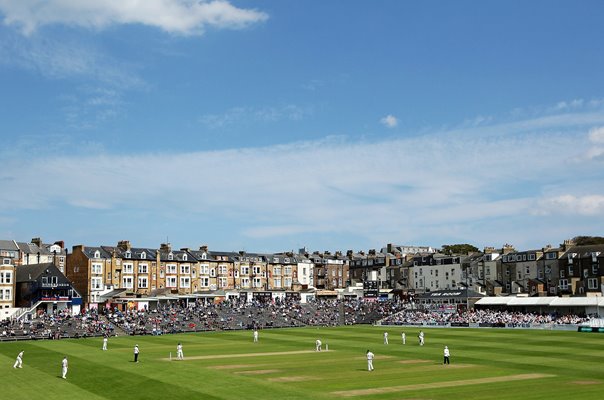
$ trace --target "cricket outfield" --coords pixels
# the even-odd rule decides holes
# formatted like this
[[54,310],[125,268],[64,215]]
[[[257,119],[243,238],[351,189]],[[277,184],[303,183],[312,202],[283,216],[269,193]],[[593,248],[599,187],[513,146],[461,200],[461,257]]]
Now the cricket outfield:
[[[108,351],[102,351],[102,338],[47,341],[0,342],[0,369],[2,373],[1,399],[102,399],[125,400],[165,398],[170,399],[441,399],[601,399],[604,394],[604,334],[557,331],[453,328],[449,329],[423,329],[426,335],[426,346],[419,346],[417,340],[419,328],[354,326],[333,328],[303,328],[263,330],[258,343],[253,343],[252,331],[238,331],[156,336],[135,336],[110,338]],[[368,349],[375,353],[374,372],[367,372],[365,353]],[[61,379],[61,360],[66,354],[70,360],[67,380]],[[442,351],[446,344],[451,351],[451,365],[442,366]],[[13,364],[20,349],[25,351],[22,369],[14,369]],[[185,361],[175,361],[177,342],[183,343]],[[316,338],[329,346],[329,351],[314,352]],[[135,343],[140,347],[140,363],[132,362]],[[383,331],[389,331],[390,345],[383,345]],[[400,340],[403,330],[408,338],[405,346]]]

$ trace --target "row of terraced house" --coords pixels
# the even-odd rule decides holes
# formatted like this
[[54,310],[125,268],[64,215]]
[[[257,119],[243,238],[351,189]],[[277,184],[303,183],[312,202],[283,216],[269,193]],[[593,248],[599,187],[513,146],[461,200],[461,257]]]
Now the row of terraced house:
[[63,307],[70,303],[79,303],[85,308],[113,305],[121,307],[145,307],[160,299],[232,298],[257,299],[294,298],[303,300],[315,297],[364,297],[377,299],[398,296],[408,298],[441,291],[462,290],[487,296],[522,294],[528,296],[601,296],[603,292],[604,266],[604,245],[577,246],[570,240],[557,247],[547,246],[539,249],[518,251],[508,244],[499,248],[487,247],[481,252],[463,255],[443,254],[428,246],[406,246],[389,244],[380,250],[336,252],[309,252],[304,250],[271,254],[262,253],[214,251],[203,245],[196,250],[186,248],[174,249],[168,244],[161,244],[159,248],[133,247],[129,241],[120,241],[114,246],[73,246],[69,253],[61,241],[46,246],[37,238],[28,243],[0,240],[0,250],[3,262],[0,268],[0,306],[7,316],[10,309],[40,306],[46,311]]

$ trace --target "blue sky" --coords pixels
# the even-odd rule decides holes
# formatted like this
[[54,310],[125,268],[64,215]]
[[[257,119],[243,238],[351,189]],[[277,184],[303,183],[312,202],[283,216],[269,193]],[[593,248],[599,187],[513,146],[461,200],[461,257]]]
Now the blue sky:
[[508,242],[520,249],[537,248],[579,235],[604,235],[604,46],[603,3],[598,1],[415,2],[407,1],[298,1],[94,0],[0,0],[0,237],[25,241],[40,235],[45,241],[65,240],[67,244],[113,244],[126,238],[138,246],[156,247],[168,239],[174,246],[195,248],[205,243],[213,250],[282,251],[306,247],[312,250],[365,250],[391,243],[435,246],[459,243],[498,247]]

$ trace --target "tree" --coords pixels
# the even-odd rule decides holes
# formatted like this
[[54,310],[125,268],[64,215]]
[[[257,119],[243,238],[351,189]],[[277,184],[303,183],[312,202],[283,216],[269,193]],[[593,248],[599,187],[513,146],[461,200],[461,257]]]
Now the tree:
[[578,236],[574,238],[573,239],[574,243],[579,246],[582,245],[593,245],[604,244],[604,237],[596,236]]
[[468,244],[455,244],[451,245],[443,245],[442,247],[442,251],[443,253],[448,255],[459,254],[469,254],[474,252],[478,252],[479,250],[478,248],[472,245]]

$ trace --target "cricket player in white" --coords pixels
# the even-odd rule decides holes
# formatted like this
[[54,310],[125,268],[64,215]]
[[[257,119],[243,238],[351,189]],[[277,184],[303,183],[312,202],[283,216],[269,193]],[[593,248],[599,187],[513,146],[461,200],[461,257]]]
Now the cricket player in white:
[[374,369],[373,364],[374,354],[370,351],[368,349],[366,354],[368,366],[368,371],[373,371]]
[[102,350],[106,351],[107,349],[108,339],[106,335],[103,339],[103,343]]
[[178,343],[177,348],[177,359],[182,360],[184,359],[183,348],[181,343]]
[[13,368],[22,368],[22,358],[24,353],[23,349],[17,356],[15,363]]
[[65,379],[68,371],[68,360],[66,355],[62,361],[62,378]]
[[406,336],[405,332],[402,332],[402,342],[404,346],[406,343]]
[[384,340],[384,344],[386,345],[390,344],[388,342],[388,332],[384,332],[383,336]]
[[445,346],[444,349],[444,359],[443,364],[445,365],[450,364],[450,354],[449,350],[447,346]]
[[138,344],[136,344],[134,348],[134,362],[137,363],[138,363],[139,349]]
[[258,342],[258,340],[259,334],[257,329],[254,329],[253,335],[253,339],[254,343]]
[[419,345],[422,346],[424,345],[424,332],[422,331],[421,330],[418,337],[419,339]]
[[321,348],[322,344],[321,340],[317,339],[316,342],[316,351],[321,351]]

